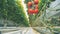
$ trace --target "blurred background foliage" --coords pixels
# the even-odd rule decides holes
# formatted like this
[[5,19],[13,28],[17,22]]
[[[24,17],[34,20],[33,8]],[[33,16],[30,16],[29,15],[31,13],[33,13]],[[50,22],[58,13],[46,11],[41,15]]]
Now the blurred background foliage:
[[23,5],[22,7],[21,1],[15,0],[0,0],[0,19],[9,20],[14,22],[14,24],[17,24],[19,26],[23,25],[24,26],[29,26],[28,21],[24,12]]

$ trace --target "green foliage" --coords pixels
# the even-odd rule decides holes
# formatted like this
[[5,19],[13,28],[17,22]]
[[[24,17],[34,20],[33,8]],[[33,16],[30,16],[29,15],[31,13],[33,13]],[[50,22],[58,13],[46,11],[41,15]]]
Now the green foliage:
[[39,11],[42,10],[44,10],[44,5],[46,4],[47,0],[38,0],[40,1],[38,5],[39,7]]
[[0,18],[1,18],[13,21],[14,22],[19,25],[24,24],[22,25],[29,26],[28,21],[25,15],[23,7],[20,1],[20,4],[18,4],[18,1],[12,0],[0,0]]

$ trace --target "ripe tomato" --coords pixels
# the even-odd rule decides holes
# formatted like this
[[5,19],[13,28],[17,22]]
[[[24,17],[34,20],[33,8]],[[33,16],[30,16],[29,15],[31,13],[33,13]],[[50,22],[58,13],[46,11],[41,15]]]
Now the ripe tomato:
[[38,0],[34,0],[34,3],[37,4],[38,4],[39,1]]
[[35,9],[38,9],[38,5],[37,6],[36,4]]
[[35,9],[35,12],[33,13],[37,14],[38,13],[38,9]]
[[34,10],[32,9],[28,9],[28,13],[30,14],[33,14],[34,12]]
[[32,2],[28,2],[28,7],[32,6]]

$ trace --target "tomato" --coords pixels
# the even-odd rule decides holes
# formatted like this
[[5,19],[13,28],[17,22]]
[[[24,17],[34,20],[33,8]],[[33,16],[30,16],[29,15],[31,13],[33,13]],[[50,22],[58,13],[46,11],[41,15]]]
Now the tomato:
[[28,2],[28,7],[31,7],[32,6],[32,2]]
[[32,9],[28,9],[28,13],[30,14],[33,14],[34,12],[34,10]]
[[35,9],[35,12],[33,13],[37,14],[38,13],[38,9]]
[[38,9],[38,5],[37,6],[36,4],[35,9]]
[[38,0],[34,0],[34,3],[37,4],[38,4],[39,1]]

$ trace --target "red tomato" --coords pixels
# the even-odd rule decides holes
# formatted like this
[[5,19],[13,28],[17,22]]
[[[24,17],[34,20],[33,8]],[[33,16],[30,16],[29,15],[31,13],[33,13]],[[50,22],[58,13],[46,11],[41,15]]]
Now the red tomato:
[[28,2],[28,7],[31,7],[32,6],[32,2]]
[[32,9],[28,9],[28,13],[30,14],[33,14],[34,12],[34,10]]
[[37,4],[38,4],[39,1],[38,0],[34,0],[34,3]]
[[35,9],[35,12],[33,13],[37,14],[38,13],[38,9]]
[[37,6],[36,4],[35,9],[38,9],[38,5]]

